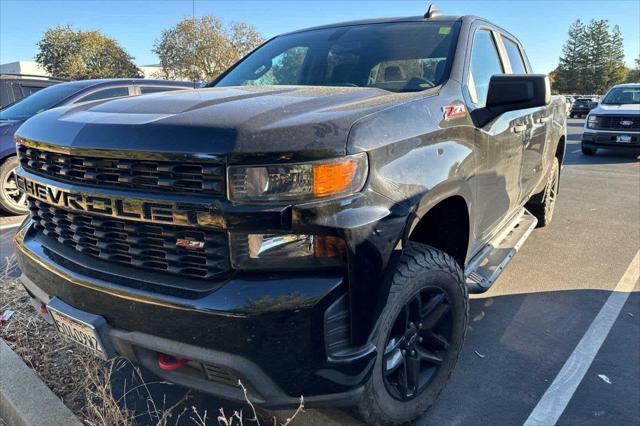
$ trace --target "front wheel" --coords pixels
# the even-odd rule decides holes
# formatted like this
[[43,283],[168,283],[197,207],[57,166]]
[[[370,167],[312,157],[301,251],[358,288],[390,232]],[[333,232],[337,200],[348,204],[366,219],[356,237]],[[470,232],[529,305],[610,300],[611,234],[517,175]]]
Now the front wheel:
[[449,379],[459,356],[465,335],[468,318],[468,296],[461,269],[454,259],[443,252],[422,244],[410,243],[404,252],[392,282],[387,303],[381,314],[373,339],[378,351],[373,373],[365,388],[363,399],[356,408],[356,414],[368,424],[395,424],[409,422],[424,413],[435,401]]
[[581,150],[583,155],[592,156],[596,154],[596,149],[594,148],[586,147],[583,143],[581,146]]
[[19,164],[18,160],[14,155],[5,160],[0,167],[0,209],[8,213],[17,215],[26,214],[28,211],[26,200],[26,195],[19,190],[17,186],[15,171]]

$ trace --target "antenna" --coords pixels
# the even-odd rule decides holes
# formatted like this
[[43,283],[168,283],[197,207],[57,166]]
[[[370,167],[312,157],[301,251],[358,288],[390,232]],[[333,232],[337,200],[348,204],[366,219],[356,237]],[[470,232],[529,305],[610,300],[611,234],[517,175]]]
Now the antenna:
[[424,19],[427,19],[437,17],[442,15],[442,14],[437,8],[435,3],[431,3],[433,4],[430,4],[424,16]]

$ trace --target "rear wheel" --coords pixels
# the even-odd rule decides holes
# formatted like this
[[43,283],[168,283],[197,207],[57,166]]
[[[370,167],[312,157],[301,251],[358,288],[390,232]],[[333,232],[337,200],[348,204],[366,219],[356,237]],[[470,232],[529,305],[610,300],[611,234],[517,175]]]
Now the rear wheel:
[[554,157],[545,187],[541,193],[534,196],[531,201],[526,205],[527,209],[538,219],[537,227],[543,227],[549,224],[552,220],[555,208],[559,186],[560,167],[558,159]]
[[26,200],[26,195],[18,189],[16,181],[15,169],[18,167],[19,163],[16,157],[12,156],[5,160],[0,167],[0,209],[8,213],[18,215],[27,213],[28,211]]
[[426,411],[435,401],[449,379],[460,353],[466,329],[468,314],[468,297],[461,269],[453,258],[440,251],[425,245],[411,243],[406,249],[393,279],[387,304],[382,313],[373,339],[378,351],[373,373],[365,388],[363,399],[356,409],[356,414],[369,424],[393,424],[411,421]]

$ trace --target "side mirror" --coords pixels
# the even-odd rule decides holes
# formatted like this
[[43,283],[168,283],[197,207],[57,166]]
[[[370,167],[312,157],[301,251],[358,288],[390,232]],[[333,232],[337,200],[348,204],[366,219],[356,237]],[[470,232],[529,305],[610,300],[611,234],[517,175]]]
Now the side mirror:
[[504,74],[491,76],[489,85],[486,104],[485,108],[479,108],[473,111],[474,118],[479,125],[481,127],[505,112],[543,106],[547,105],[550,100],[550,84],[547,75],[541,74]]

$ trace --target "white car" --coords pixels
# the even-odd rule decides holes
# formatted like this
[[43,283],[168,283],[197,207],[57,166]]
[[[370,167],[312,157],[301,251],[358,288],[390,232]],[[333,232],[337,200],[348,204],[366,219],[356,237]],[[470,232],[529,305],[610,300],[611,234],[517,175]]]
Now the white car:
[[584,155],[594,155],[599,148],[640,151],[640,83],[619,84],[609,90],[599,105],[590,111],[585,123],[581,147]]

